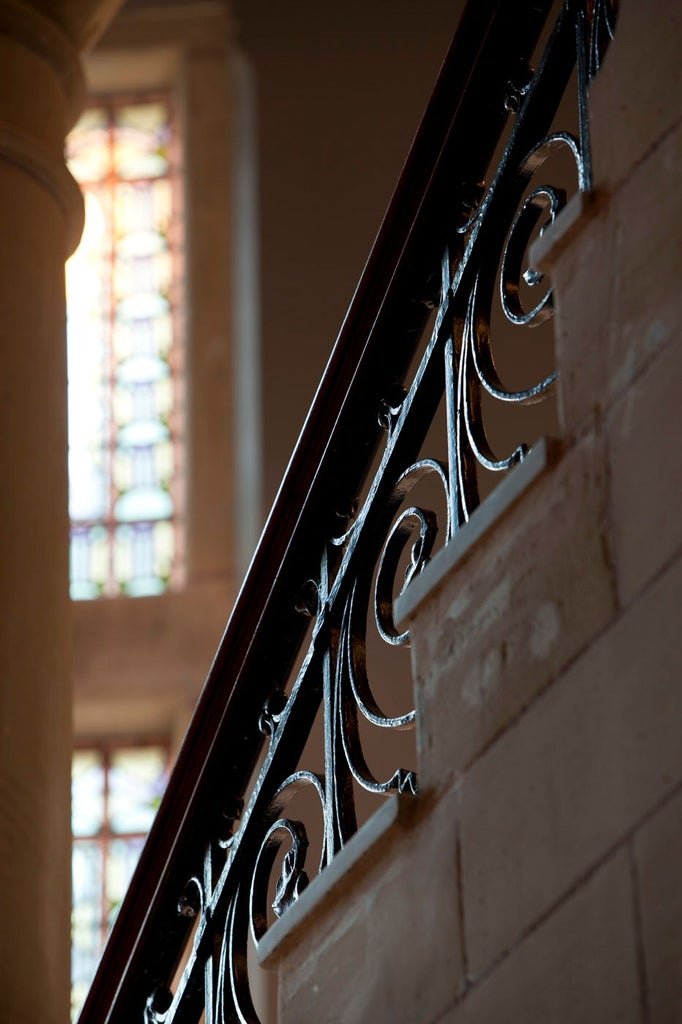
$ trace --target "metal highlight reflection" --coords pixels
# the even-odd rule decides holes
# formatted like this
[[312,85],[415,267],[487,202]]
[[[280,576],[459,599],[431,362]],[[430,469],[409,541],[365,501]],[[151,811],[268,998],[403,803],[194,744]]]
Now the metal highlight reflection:
[[[285,482],[290,494],[299,489],[300,505],[282,522],[284,499],[277,503],[225,637],[175,778],[175,795],[190,794],[186,807],[168,809],[150,839],[147,866],[160,850],[166,858],[163,881],[153,891],[141,868],[129,900],[132,921],[136,897],[150,889],[153,903],[130,957],[110,1021],[124,1021],[142,1006],[147,1024],[198,1021],[257,1023],[247,968],[248,942],[260,943],[273,919],[284,915],[357,830],[356,794],[417,793],[416,772],[398,763],[383,773],[371,769],[363,737],[368,729],[399,731],[414,727],[415,709],[388,712],[381,706],[367,656],[371,630],[388,649],[408,647],[410,636],[393,621],[392,602],[426,565],[437,544],[448,543],[479,505],[480,473],[504,473],[526,458],[528,442],[514,437],[503,452],[489,438],[485,402],[518,407],[540,401],[556,386],[556,373],[541,373],[528,387],[508,387],[496,361],[498,319],[523,332],[553,315],[549,284],[529,262],[529,244],[558,216],[570,193],[591,189],[588,104],[589,84],[613,32],[613,10],[607,0],[522,5],[500,3],[489,24],[478,0],[467,9],[323,382]],[[319,865],[313,861],[310,823],[286,814],[289,803],[307,791],[321,835]],[[305,759],[307,739],[319,724],[323,735],[324,770],[312,771]],[[444,458],[423,451],[440,409],[444,409]],[[562,100],[574,86],[574,132],[553,125]],[[550,174],[551,160],[559,154],[571,166],[572,185],[559,187]],[[440,515],[417,496],[427,483],[445,512]],[[556,15],[540,56],[534,53],[550,13]],[[185,944],[191,944],[182,974],[173,982]],[[463,53],[473,54],[471,74],[460,73]]]

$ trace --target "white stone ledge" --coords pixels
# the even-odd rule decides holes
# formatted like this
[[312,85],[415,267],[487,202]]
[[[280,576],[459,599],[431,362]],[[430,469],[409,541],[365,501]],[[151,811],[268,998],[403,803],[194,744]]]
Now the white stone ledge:
[[413,579],[406,591],[394,602],[394,620],[396,624],[403,624],[413,617],[418,608],[441,584],[448,575],[488,533],[515,502],[519,500],[524,494],[556,459],[560,449],[559,441],[542,437],[533,447],[523,462],[509,472],[507,476],[476,510],[466,524],[460,528],[452,540],[434,556],[421,573]]
[[314,878],[295,903],[268,929],[258,945],[258,960],[262,967],[273,968],[303,939],[308,922],[319,914],[322,904],[326,903],[329,910],[346,894],[357,870],[365,871],[382,856],[389,834],[404,827],[411,821],[415,804],[415,796],[393,794],[352,837],[327,867]]

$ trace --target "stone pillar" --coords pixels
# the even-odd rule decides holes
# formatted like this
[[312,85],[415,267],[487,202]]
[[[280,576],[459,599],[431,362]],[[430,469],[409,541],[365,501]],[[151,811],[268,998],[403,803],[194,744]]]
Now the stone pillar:
[[[64,138],[81,109],[84,92],[77,48],[84,38],[55,23],[66,4],[52,3],[49,17],[27,3],[2,0],[0,12],[0,517],[2,613],[0,617],[0,1001],[0,1020],[19,1024],[62,1024],[69,1019],[70,885],[70,780],[71,742],[70,617],[68,590],[67,428],[64,261],[77,244],[82,228],[83,206],[79,190],[63,162]],[[69,17],[81,7],[92,20],[97,4],[70,4]]]

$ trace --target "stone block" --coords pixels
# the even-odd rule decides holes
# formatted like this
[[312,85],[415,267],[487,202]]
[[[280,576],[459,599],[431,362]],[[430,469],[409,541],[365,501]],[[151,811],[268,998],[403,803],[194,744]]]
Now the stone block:
[[682,464],[679,441],[679,414],[682,389],[682,352],[677,344],[667,348],[614,407],[607,421],[614,561],[621,602],[628,603],[677,552],[682,541],[682,520],[678,499],[682,491]]
[[676,0],[621,0],[614,38],[599,74],[592,84],[590,95],[595,176],[597,186],[611,188],[628,175],[632,167],[679,121],[682,110],[682,64],[680,60],[680,47],[682,43],[682,9]]
[[419,775],[422,787],[438,786],[454,773],[461,772],[609,621],[614,612],[613,588],[602,540],[604,505],[603,453],[599,443],[589,437],[540,478],[516,503],[461,565],[456,565],[441,586],[416,612],[412,626],[413,658],[418,710]]
[[442,1024],[498,1024],[501,1020],[526,1024],[573,1024],[617,1022],[621,1024],[641,1024],[631,879],[627,855],[622,849],[514,950],[493,972],[468,991],[464,1000],[442,1019]]
[[682,689],[679,685],[682,638],[678,617],[682,599],[682,561],[678,561],[586,652],[468,772],[461,786],[462,873],[466,947],[471,976],[479,976],[526,932],[545,913],[682,779],[682,746],[679,727],[682,720]]
[[[593,419],[604,398],[604,386],[608,376],[607,358],[608,342],[611,330],[613,280],[611,273],[615,240],[615,228],[610,206],[593,203],[585,206],[580,222],[575,227],[573,237],[556,253],[548,251],[543,264],[550,272],[554,292],[556,365],[559,375],[559,414],[564,435],[575,437],[584,427],[585,422]],[[554,227],[561,228],[561,214]]]
[[[550,271],[555,292],[557,365],[560,377],[560,407],[563,430],[570,437],[583,432],[597,411],[609,408],[647,366],[679,333],[682,323],[682,305],[679,300],[679,268],[682,261],[682,195],[678,186],[679,168],[682,158],[682,129],[681,125],[637,168],[614,196],[585,205],[568,243],[561,247],[561,233],[557,234],[557,252],[545,252],[544,263]],[[548,234],[561,228],[561,215]]]
[[299,943],[287,951],[280,964],[279,1020],[284,1024],[394,1024],[398,1021],[429,1024],[453,1003],[464,985],[456,881],[456,837],[455,796],[451,791],[409,830],[396,832],[364,876],[349,874],[346,890],[333,901],[320,903],[312,913]]
[[682,1019],[682,795],[678,795],[639,831],[635,839],[635,853],[639,885],[644,950],[648,990],[649,1024],[678,1024]]
[[682,260],[682,196],[679,186],[679,170],[682,159],[682,122],[633,172],[614,198],[612,215],[615,221],[615,241],[609,273],[613,282],[612,304],[610,310],[611,330],[608,336],[607,369],[607,404],[624,390],[647,365],[670,343],[678,338],[682,325],[682,307],[679,290],[679,273]]

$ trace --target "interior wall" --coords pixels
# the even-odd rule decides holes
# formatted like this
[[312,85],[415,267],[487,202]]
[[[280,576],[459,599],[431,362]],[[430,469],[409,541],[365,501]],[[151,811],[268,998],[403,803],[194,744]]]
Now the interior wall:
[[341,5],[305,2],[283,6],[259,0],[236,0],[234,7],[238,41],[252,63],[256,89],[259,162],[261,335],[263,376],[264,500],[266,512],[273,500],[434,83],[436,75],[459,18],[461,1],[432,0],[418,6],[404,1],[364,4],[357,0]]

